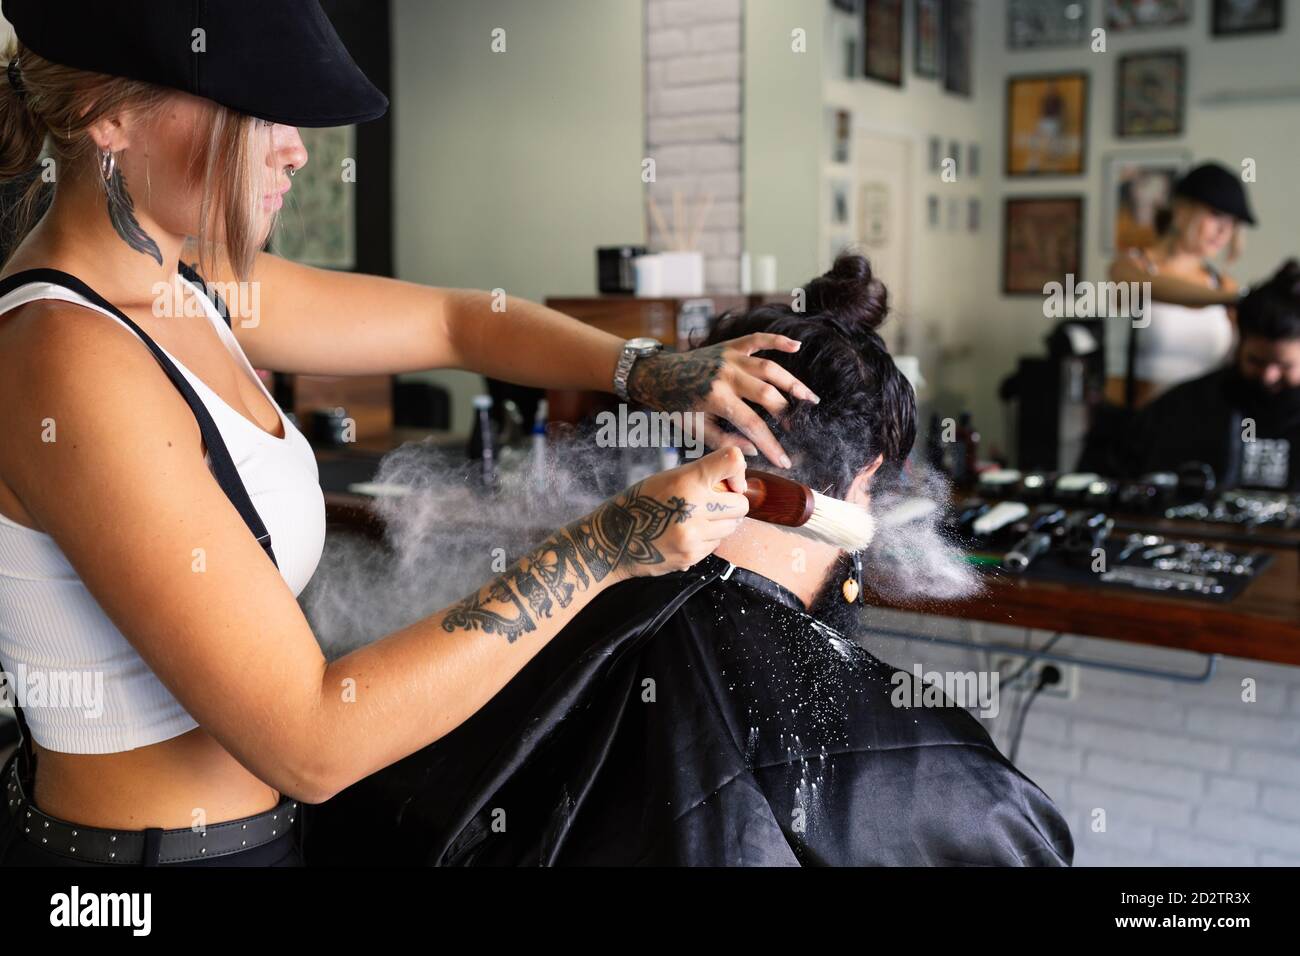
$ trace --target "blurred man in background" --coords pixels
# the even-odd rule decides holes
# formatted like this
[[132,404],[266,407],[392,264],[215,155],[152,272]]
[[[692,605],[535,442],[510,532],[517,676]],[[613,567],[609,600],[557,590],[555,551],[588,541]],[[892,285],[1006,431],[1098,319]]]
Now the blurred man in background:
[[1213,468],[1220,486],[1300,492],[1300,262],[1291,259],[1274,277],[1245,296],[1238,307],[1238,344],[1232,361],[1222,368],[1171,389],[1142,410],[1135,424],[1130,456],[1134,472],[1171,471],[1188,462],[1201,462]]

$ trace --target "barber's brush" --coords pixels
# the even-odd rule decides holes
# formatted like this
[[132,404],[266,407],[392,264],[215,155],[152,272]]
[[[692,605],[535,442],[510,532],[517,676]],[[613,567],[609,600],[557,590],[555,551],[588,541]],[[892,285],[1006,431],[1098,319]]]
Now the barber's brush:
[[867,510],[853,503],[825,496],[796,481],[764,472],[747,471],[745,496],[749,501],[748,517],[781,526],[810,539],[829,544],[851,552],[865,549],[874,535],[874,520]]

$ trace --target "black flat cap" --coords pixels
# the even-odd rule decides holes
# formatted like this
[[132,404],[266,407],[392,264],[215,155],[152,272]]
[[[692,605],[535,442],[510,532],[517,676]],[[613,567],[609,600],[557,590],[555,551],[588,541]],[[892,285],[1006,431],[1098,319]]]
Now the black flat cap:
[[387,112],[388,98],[358,69],[317,0],[39,0],[3,0],[0,9],[26,47],[48,60],[68,66],[157,84],[209,99],[240,112],[272,122],[303,127],[343,126],[375,119]]
[[1176,182],[1173,190],[1174,194],[1197,200],[1218,211],[1232,216],[1241,221],[1253,226],[1256,222],[1249,205],[1245,189],[1240,179],[1225,167],[1215,163],[1206,163],[1192,169]]

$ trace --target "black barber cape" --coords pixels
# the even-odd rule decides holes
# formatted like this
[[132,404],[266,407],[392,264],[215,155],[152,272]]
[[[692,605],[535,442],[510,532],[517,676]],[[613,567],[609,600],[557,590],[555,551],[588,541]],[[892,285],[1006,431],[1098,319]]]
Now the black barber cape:
[[911,679],[808,615],[792,592],[766,578],[711,556],[688,571],[620,583],[601,594],[487,706],[451,734],[307,811],[304,854],[309,865],[409,864],[464,865],[1070,865],[1074,848],[1068,828],[1047,795],[1006,761],[976,718],[956,706],[896,707],[890,702],[900,673],[911,701]]
[[1130,472],[1135,475],[1157,471],[1172,471],[1191,461],[1207,464],[1214,470],[1220,487],[1266,489],[1300,493],[1300,401],[1296,401],[1297,390],[1289,390],[1280,396],[1268,396],[1250,387],[1231,365],[1179,385],[1162,394],[1141,410],[1130,434],[1128,458]]

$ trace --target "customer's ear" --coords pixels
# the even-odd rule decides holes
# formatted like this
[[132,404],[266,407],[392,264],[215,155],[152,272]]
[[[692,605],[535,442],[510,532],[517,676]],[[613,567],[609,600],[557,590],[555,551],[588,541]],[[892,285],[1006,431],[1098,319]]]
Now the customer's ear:
[[874,460],[857,474],[850,486],[847,500],[851,501],[864,507],[870,503],[870,485],[872,476],[879,470],[883,463],[883,455],[878,454]]

